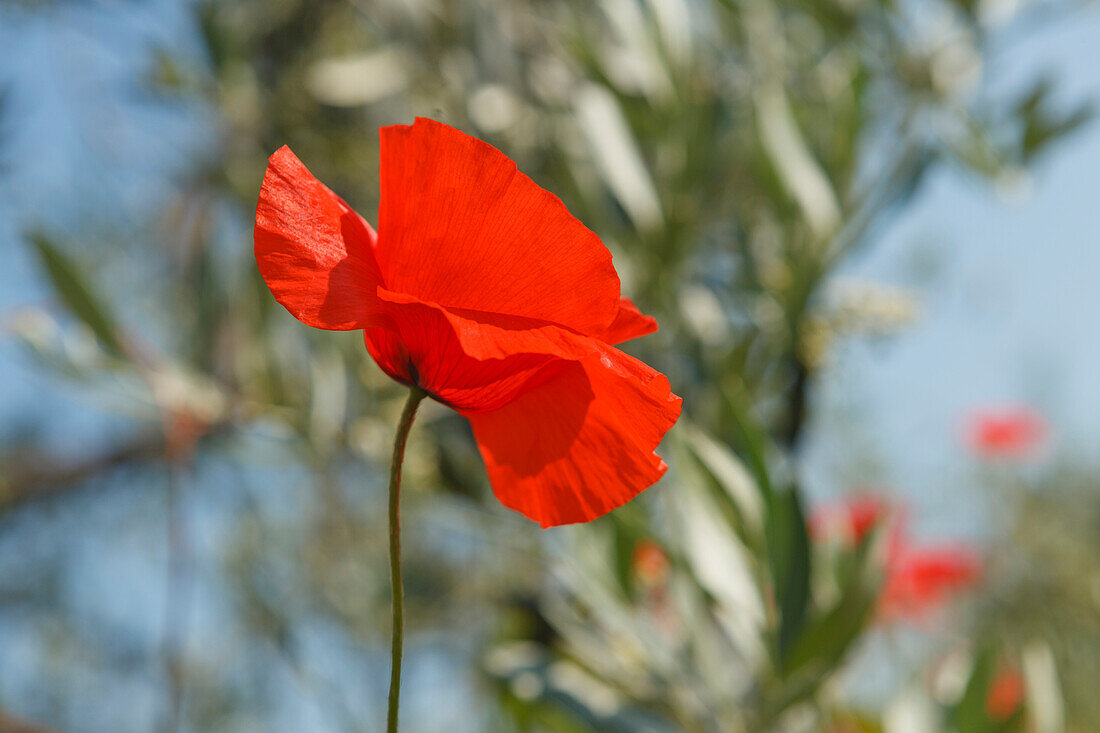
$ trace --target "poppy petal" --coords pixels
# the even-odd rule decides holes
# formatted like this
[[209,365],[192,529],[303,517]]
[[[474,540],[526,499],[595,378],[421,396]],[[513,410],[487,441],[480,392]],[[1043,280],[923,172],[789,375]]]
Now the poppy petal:
[[443,403],[468,413],[496,410],[533,386],[531,379],[552,361],[585,359],[608,349],[596,340],[554,325],[525,318],[447,308],[379,287],[378,296],[387,306],[385,327],[367,329],[365,341],[372,357],[388,375],[406,384],[417,384]]
[[578,358],[597,353],[599,342],[553,325],[507,316],[455,311],[379,288],[379,295],[388,306],[386,327],[367,329],[365,336],[368,351],[386,373],[404,383],[418,385],[440,402],[467,413],[496,410],[529,388],[531,380],[548,365],[562,358]]
[[329,330],[356,330],[375,324],[382,305],[374,293],[382,282],[374,255],[376,234],[369,224],[321,182],[315,178],[289,148],[284,145],[270,157],[258,201],[254,233],[256,257],[261,274],[278,302],[306,325]]
[[496,495],[502,503],[546,527],[593,520],[630,500],[661,477],[668,467],[653,451],[680,414],[681,399],[671,393],[667,378],[647,366],[613,348],[603,347],[598,355],[579,361],[561,361],[549,367],[537,384],[497,411],[468,415]]
[[[443,317],[439,312],[425,309],[406,319],[400,334],[381,328],[365,329],[364,335],[367,348],[372,357],[389,376],[406,384],[417,384],[436,400],[465,414],[498,409],[527,389],[532,381],[538,381],[540,373],[556,361],[552,356],[540,354],[519,354],[502,359],[478,360],[463,354],[453,335],[445,328],[439,328]],[[445,361],[434,359],[422,362],[419,367],[414,360],[422,354],[424,344],[434,344],[434,348],[446,350],[452,357]],[[406,338],[414,345],[406,348]]]
[[967,547],[947,545],[936,545],[916,548],[899,547],[887,566],[887,577],[880,597],[880,612],[884,618],[889,619],[905,616],[916,619],[936,609],[952,594],[977,583],[982,573],[982,564],[978,555]]
[[629,298],[622,297],[617,315],[605,332],[599,338],[609,344],[614,345],[653,333],[659,329],[655,318],[643,314]]
[[379,233],[378,260],[387,288],[444,306],[532,318],[593,335],[605,331],[619,310],[619,282],[610,254],[599,238],[570,214],[560,200],[517,170],[516,165],[497,149],[454,128],[420,117],[413,124],[381,128]]
[[[378,288],[378,297],[389,305],[386,312],[396,321],[400,321],[404,312],[417,313],[422,306],[437,311],[444,317],[443,326],[453,330],[463,351],[474,359],[498,359],[521,353],[551,354],[560,358],[573,359],[583,358],[593,353],[598,346],[591,339],[554,324],[529,318],[445,307],[408,295]],[[446,353],[438,352],[430,357],[442,360],[446,359]]]

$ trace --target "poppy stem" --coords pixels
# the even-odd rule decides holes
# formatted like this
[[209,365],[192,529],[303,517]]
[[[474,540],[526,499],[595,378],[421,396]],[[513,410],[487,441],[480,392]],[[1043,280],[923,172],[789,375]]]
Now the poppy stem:
[[428,394],[416,386],[412,385],[396,431],[389,486],[389,551],[392,597],[392,620],[391,675],[387,715],[387,733],[397,733],[404,627],[404,593],[401,566],[400,521],[399,515],[401,472],[408,436],[419,404]]

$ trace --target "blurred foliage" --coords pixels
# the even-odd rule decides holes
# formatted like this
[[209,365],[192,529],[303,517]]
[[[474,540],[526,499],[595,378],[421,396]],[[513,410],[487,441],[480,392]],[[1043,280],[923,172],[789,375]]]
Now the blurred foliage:
[[990,552],[996,560],[992,588],[979,611],[985,620],[985,633],[1023,649],[1036,635],[1047,640],[1064,686],[1068,720],[1077,721],[1084,731],[1094,727],[1100,719],[1100,704],[1091,681],[1100,673],[1100,613],[1100,577],[1095,560],[1100,550],[1100,506],[1095,475],[1070,463],[1050,471],[1035,483],[1038,489],[1013,485],[998,485],[1013,501],[1012,524]]
[[[121,385],[138,414],[130,442],[72,466],[64,458],[21,461],[22,445],[0,464],[7,510],[118,465],[186,454],[190,465],[229,452],[233,463],[301,471],[315,505],[289,525],[246,513],[224,554],[244,632],[275,648],[339,729],[363,729],[354,712],[302,663],[301,630],[319,619],[342,628],[350,645],[382,635],[388,604],[380,478],[403,391],[370,365],[359,338],[305,330],[270,299],[251,258],[250,222],[267,155],[288,143],[315,174],[372,220],[377,203],[377,127],[425,115],[449,122],[498,146],[604,239],[615,255],[626,293],[659,319],[661,332],[628,347],[667,374],[685,401],[685,418],[665,446],[673,469],[661,486],[603,520],[541,537],[494,506],[464,420],[430,410],[414,432],[407,472],[410,629],[468,627],[498,711],[487,713],[490,730],[551,731],[1058,730],[1032,708],[1050,709],[1060,690],[1043,654],[1057,658],[1083,730],[1099,724],[1100,714],[1086,688],[1095,677],[1097,630],[1052,621],[1039,643],[1025,602],[1047,604],[1065,585],[1031,589],[1021,580],[999,604],[1004,632],[957,651],[962,682],[945,692],[918,680],[884,711],[857,711],[846,703],[842,674],[875,617],[887,539],[881,532],[847,549],[811,542],[794,461],[815,377],[838,338],[888,336],[915,316],[911,296],[869,284],[840,289],[830,274],[908,200],[932,165],[957,164],[991,179],[1006,179],[1088,118],[1088,108],[1056,109],[1045,78],[1013,99],[991,99],[983,88],[987,47],[996,28],[997,0],[898,4],[887,0],[604,0],[597,2],[475,0],[245,0],[195,3],[198,58],[153,49],[146,91],[158,99],[200,106],[212,114],[211,143],[176,182],[175,199],[149,226],[147,246],[126,253],[151,260],[156,277],[136,288],[147,323],[119,323],[111,259],[96,265],[82,243],[39,228],[29,235],[60,306],[21,312],[10,327],[49,366],[93,386]],[[184,659],[190,727],[228,731],[237,712],[266,702],[218,684],[219,672]],[[1029,703],[1004,720],[992,720],[986,706],[1003,638],[1023,653]],[[1028,526],[1014,538],[1049,569],[1063,557]],[[648,544],[653,561],[639,570],[638,552]],[[1046,516],[1027,509],[1021,522]]]

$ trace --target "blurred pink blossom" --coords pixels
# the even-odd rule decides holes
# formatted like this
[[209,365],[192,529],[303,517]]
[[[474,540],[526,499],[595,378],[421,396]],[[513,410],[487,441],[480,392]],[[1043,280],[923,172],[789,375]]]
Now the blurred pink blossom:
[[1048,425],[1042,416],[1030,408],[1022,406],[978,410],[967,419],[965,427],[965,439],[968,446],[976,455],[988,459],[1022,459],[1033,458],[1042,446],[1049,432]]

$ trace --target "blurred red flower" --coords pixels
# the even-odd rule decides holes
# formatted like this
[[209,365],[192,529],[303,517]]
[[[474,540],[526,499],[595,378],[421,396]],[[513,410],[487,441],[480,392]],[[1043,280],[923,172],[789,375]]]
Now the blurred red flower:
[[839,537],[849,544],[856,545],[862,542],[869,532],[886,519],[890,513],[890,508],[886,501],[880,497],[872,495],[859,495],[846,498],[837,503],[820,508],[812,514],[808,527],[811,537],[820,541],[835,537]]
[[956,545],[911,546],[898,532],[887,561],[885,579],[880,599],[880,614],[884,621],[904,618],[920,620],[941,606],[951,594],[973,586],[981,576],[982,564],[978,555],[968,548]]
[[811,537],[817,541],[841,540],[849,547],[859,545],[873,528],[883,525],[888,533],[885,551],[884,580],[879,599],[879,619],[887,622],[905,618],[918,621],[940,606],[953,593],[973,585],[980,578],[982,564],[976,553],[966,547],[946,544],[922,546],[914,544],[908,535],[904,512],[892,506],[882,497],[871,495],[849,497],[818,509],[810,519],[808,529]]
[[1048,432],[1047,424],[1039,414],[1026,407],[1013,407],[977,412],[966,423],[966,443],[979,456],[990,459],[1032,458],[1041,446]]
[[631,566],[637,578],[645,587],[652,588],[662,586],[668,578],[670,567],[670,562],[666,552],[657,542],[649,539],[642,539],[636,543],[632,556]]
[[990,684],[985,703],[986,713],[991,720],[998,722],[1004,721],[1011,717],[1020,707],[1023,703],[1025,698],[1025,681],[1022,675],[1015,666],[1005,665],[1000,668]]
[[663,375],[612,346],[657,330],[657,323],[620,295],[620,284],[607,248],[550,193],[539,187],[498,150],[447,125],[419,117],[414,124],[381,128],[379,231],[313,176],[286,146],[271,156],[258,201],[254,249],[261,274],[278,302],[305,324],[328,330],[363,330],[368,351],[381,368],[396,381],[417,386],[470,419],[495,493],[503,504],[546,526],[591,520],[628,501],[659,478],[668,467],[653,451],[679,415],[681,402]]

